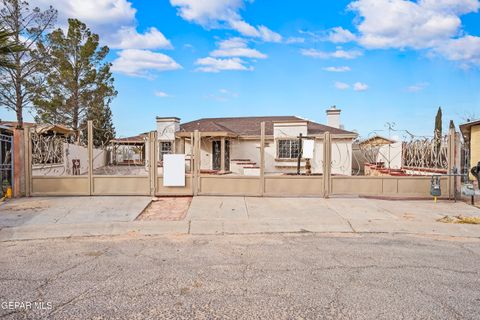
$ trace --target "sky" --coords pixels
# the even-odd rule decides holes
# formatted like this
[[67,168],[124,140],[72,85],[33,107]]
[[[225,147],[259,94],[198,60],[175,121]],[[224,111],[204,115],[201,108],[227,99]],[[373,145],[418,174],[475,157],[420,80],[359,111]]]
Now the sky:
[[[463,122],[468,114],[480,115],[480,0],[379,0],[331,1],[303,0],[289,1],[255,0],[30,0],[31,4],[43,7],[51,3],[59,12],[58,26],[65,26],[68,17],[75,17],[86,23],[111,49],[108,59],[111,63],[118,95],[111,106],[118,136],[128,136],[155,129],[155,117],[177,116],[184,122],[207,117],[259,116],[264,115],[295,115],[322,123],[326,122],[325,110],[334,104],[342,110],[341,121],[345,128],[366,136],[377,130],[385,130],[387,122],[394,123],[397,130],[408,130],[417,135],[432,135],[437,107],[442,106],[445,128],[451,118],[457,124]],[[14,114],[1,108],[0,119],[14,119]]]

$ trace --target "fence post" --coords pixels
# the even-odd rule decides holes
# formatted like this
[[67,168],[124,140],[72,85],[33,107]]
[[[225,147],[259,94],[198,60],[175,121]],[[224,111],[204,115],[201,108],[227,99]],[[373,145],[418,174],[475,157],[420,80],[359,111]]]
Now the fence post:
[[450,176],[450,174],[454,174],[453,169],[455,166],[455,143],[456,137],[455,128],[450,127],[448,135],[447,157],[448,167],[447,174],[449,174],[449,176],[447,176],[448,188],[448,196],[450,200],[456,191],[454,187],[454,181],[456,177]]
[[13,188],[13,196],[14,198],[25,196],[25,181],[26,175],[24,163],[25,163],[25,149],[24,142],[25,144],[24,132],[24,128],[16,128],[13,130],[12,151],[11,160],[13,167],[13,175],[11,183]]
[[200,186],[200,179],[199,175],[200,173],[200,169],[201,143],[200,141],[201,137],[199,130],[195,130],[194,133],[194,145],[193,152],[194,150],[193,161],[193,165],[194,169],[193,171],[194,177],[193,179],[194,183],[193,190],[194,196],[197,196],[199,192]]
[[331,190],[331,136],[329,132],[325,132],[324,137],[323,146],[324,150],[323,155],[323,173],[324,193],[324,197],[327,198],[330,196]]
[[190,183],[192,190],[192,194],[193,196],[195,185],[195,177],[194,168],[195,170],[194,163],[194,149],[195,151],[194,143],[195,139],[194,137],[194,133],[191,133],[190,138]]
[[260,196],[264,197],[265,189],[265,122],[261,122],[261,129],[260,150]]
[[93,194],[93,124],[92,120],[88,120],[87,123],[87,128],[88,148],[88,168],[89,188],[89,193],[91,197]]
[[25,186],[25,196],[30,198],[31,194],[31,187],[32,177],[31,172],[32,174],[31,167],[32,163],[31,162],[31,136],[30,127],[27,125],[25,125],[24,130],[24,156]]
[[157,132],[155,131],[151,131],[148,136],[148,144],[147,144],[149,152],[149,167],[150,189],[150,194],[151,196],[155,196],[157,189],[157,177],[158,173],[157,166],[157,142]]

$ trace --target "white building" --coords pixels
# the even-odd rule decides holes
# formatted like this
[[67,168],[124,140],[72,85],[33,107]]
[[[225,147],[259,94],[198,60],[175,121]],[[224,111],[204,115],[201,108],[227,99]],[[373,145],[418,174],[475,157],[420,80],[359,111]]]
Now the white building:
[[[323,174],[323,140],[325,132],[330,132],[332,139],[332,174],[341,175],[352,175],[352,143],[358,134],[343,129],[340,124],[340,110],[333,107],[327,110],[327,125],[321,124],[294,116],[236,117],[232,118],[206,118],[180,124],[180,118],[170,117],[157,117],[157,127],[160,155],[173,152],[187,154],[187,160],[191,152],[190,139],[194,131],[198,130],[201,134],[201,171],[206,172],[228,174],[259,175],[260,153],[261,123],[265,122],[266,145],[265,150],[265,174],[278,174],[295,173],[297,169],[299,137],[313,141],[313,158],[309,159],[312,166],[311,170],[313,174]],[[301,158],[301,171],[305,171],[306,159]]]

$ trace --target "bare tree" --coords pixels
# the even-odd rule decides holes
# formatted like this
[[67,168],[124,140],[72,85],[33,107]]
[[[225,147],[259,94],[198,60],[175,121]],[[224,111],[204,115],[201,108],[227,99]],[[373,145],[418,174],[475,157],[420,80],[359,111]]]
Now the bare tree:
[[19,0],[1,0],[2,8],[0,11],[0,22],[3,28],[12,35],[12,42],[16,45],[23,47],[25,51],[10,52],[10,60],[13,64],[13,68],[0,67],[0,103],[8,109],[12,110],[16,113],[17,123],[17,127],[22,128],[24,109],[30,105],[37,86],[41,84],[43,80],[42,74],[38,71],[44,66],[38,58],[31,55],[37,43],[42,40],[47,30],[53,27],[57,16],[57,11],[51,7],[43,11],[37,7],[31,8],[28,2]]

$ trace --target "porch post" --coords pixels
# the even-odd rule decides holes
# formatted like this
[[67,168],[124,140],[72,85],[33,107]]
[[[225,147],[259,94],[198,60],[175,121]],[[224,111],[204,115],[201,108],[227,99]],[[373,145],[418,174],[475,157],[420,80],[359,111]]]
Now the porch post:
[[89,188],[89,192],[90,196],[93,195],[93,121],[88,119],[87,124],[88,148],[88,168]]
[[221,165],[220,170],[221,172],[225,172],[225,137],[222,137],[221,140],[221,155],[220,153],[221,161]]
[[265,122],[261,122],[261,129],[260,150],[260,196],[264,197],[265,189]]
[[329,132],[325,132],[324,136],[323,149],[324,147],[323,162],[323,173],[324,193],[324,197],[327,198],[330,196],[331,190],[331,136]]

